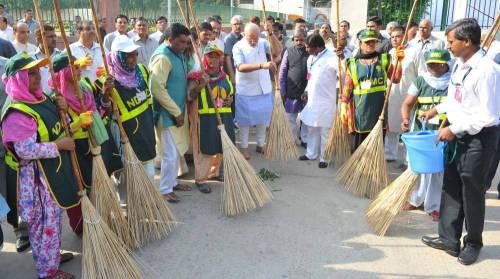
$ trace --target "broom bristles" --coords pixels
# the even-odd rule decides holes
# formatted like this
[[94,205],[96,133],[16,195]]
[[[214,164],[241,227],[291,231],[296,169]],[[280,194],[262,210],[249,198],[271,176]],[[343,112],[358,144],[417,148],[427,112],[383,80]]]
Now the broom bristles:
[[271,201],[273,197],[271,193],[260,177],[256,174],[253,168],[234,145],[227,133],[223,125],[219,125],[223,150],[223,164],[225,177],[224,180],[224,186],[222,194],[222,200],[221,211],[227,216],[233,216],[245,213],[258,207],[262,207]]
[[363,142],[356,150],[346,163],[338,169],[336,180],[340,184],[345,186],[347,190],[357,195],[370,198],[374,198],[384,187],[388,185],[388,178],[384,150],[384,146],[382,136],[382,130],[383,120],[378,120],[372,131]]
[[132,239],[134,240],[135,248],[143,247],[152,240],[158,240],[166,237],[176,224],[176,220],[171,210],[156,187],[148,176],[142,164],[138,159],[130,143],[127,142],[123,144],[124,150],[124,171],[127,188],[127,217]]
[[96,210],[91,203],[87,196],[84,194],[81,199],[81,206],[83,218],[82,261],[82,278],[109,279],[122,278],[133,279],[142,278],[141,274],[137,265],[124,247],[122,243],[101,218]]
[[414,190],[419,176],[409,169],[404,172],[382,191],[369,206],[366,211],[367,220],[369,225],[377,235],[384,236],[389,227],[394,219],[402,209],[405,203],[409,198],[411,194]]
[[325,148],[325,158],[332,164],[336,165],[340,165],[347,161],[351,155],[351,146],[350,137],[347,131],[346,127],[342,122],[339,109],[337,112],[332,126],[330,130],[327,142]]
[[279,92],[276,91],[273,108],[266,145],[264,149],[264,158],[271,160],[287,161],[291,159],[294,160],[298,158],[299,152],[296,144],[295,143],[295,137],[292,132],[284,106]]
[[116,195],[115,187],[108,174],[100,152],[100,147],[92,148],[91,152],[93,155],[92,180],[93,187],[91,193],[91,199],[97,211],[104,221],[117,236],[127,248],[131,248],[135,246],[132,241],[128,227],[127,221],[121,208],[120,203]]

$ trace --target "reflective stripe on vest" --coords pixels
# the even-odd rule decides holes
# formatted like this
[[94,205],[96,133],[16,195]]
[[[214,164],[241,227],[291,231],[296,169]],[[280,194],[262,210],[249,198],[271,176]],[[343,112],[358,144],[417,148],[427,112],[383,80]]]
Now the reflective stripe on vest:
[[446,100],[447,96],[443,96],[435,97],[429,96],[431,97],[417,97],[417,102],[422,105],[433,104],[436,99],[438,100],[438,103],[444,102]]
[[[199,114],[215,114],[215,109],[213,108],[209,108],[208,102],[207,99],[206,88],[203,88],[200,95],[201,95],[202,107],[202,108],[198,110]],[[231,97],[234,93],[234,91],[233,86],[228,75],[226,75],[226,79],[230,87],[229,90],[229,94]],[[223,107],[218,109],[219,113],[231,113],[231,107]]]
[[[349,65],[352,81],[353,79],[354,87],[353,94],[356,95],[360,95],[379,92],[381,91],[385,91],[386,87],[385,85],[384,85],[373,87],[369,89],[362,89],[359,82],[357,69],[357,65],[354,58],[351,58],[350,61]],[[382,53],[381,58],[382,69],[384,73],[384,81],[387,80],[387,73],[385,70],[387,66],[388,62],[388,59],[387,54],[383,54]]]
[[[9,106],[9,107],[23,112],[27,114],[36,119],[37,125],[38,125],[37,130],[38,135],[40,140],[40,142],[48,142],[49,140],[49,132],[39,114],[28,106],[24,104],[20,103],[14,103]],[[8,113],[9,109],[6,109],[4,113]],[[64,133],[61,135],[64,136]]]
[[[88,132],[84,130],[80,127],[77,131],[73,131],[73,133],[71,137],[74,139],[84,139],[88,138]],[[67,111],[73,123],[76,119],[78,119],[78,115],[70,108],[69,107]]]
[[[152,100],[151,96],[147,96],[148,100],[136,108],[129,112],[123,101],[120,95],[116,89],[113,89],[113,93],[115,97],[120,114],[121,120],[123,122],[127,121],[136,117],[148,109],[149,106],[152,105]],[[146,91],[149,92],[148,77],[147,71],[143,65],[139,64],[139,68],[144,79],[146,84]],[[104,84],[104,79],[101,79],[102,83]]]

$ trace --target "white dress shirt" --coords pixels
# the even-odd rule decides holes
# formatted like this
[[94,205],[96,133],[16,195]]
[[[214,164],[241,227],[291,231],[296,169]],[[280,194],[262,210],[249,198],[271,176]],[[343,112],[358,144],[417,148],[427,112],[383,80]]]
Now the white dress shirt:
[[163,32],[159,31],[157,31],[151,34],[150,35],[149,37],[155,40],[159,43],[160,40],[162,35],[163,35]]
[[13,28],[11,26],[7,26],[5,30],[0,30],[0,38],[2,38],[10,42],[13,42],[14,40]]
[[90,49],[85,46],[79,41],[76,42],[69,45],[73,56],[77,59],[79,59],[87,55],[91,57],[93,61],[92,65],[87,66],[82,69],[81,76],[83,78],[88,77],[91,81],[95,81],[97,78],[96,71],[98,67],[103,66],[103,62],[100,47],[95,41]]
[[[48,85],[48,80],[50,76],[50,73],[48,69],[48,65],[40,68],[41,81],[42,89],[44,93],[48,94],[52,91]],[[40,50],[42,49],[38,48],[30,55],[36,60],[41,59],[45,57],[45,54]],[[62,52],[57,48],[56,47],[51,55],[52,58],[56,55]]]
[[418,36],[409,42],[409,46],[417,53],[418,57],[417,56],[418,62],[418,75],[420,76],[427,72],[427,68],[425,62],[425,54],[432,49],[445,49],[446,47],[445,42],[436,37],[432,35],[427,39],[423,40]]
[[484,128],[498,125],[500,116],[500,66],[495,63],[489,58],[484,56],[482,51],[478,50],[468,61],[464,62],[460,59],[457,60],[452,72],[449,86],[447,99],[436,107],[437,113],[446,113],[450,124],[449,129],[456,135],[466,134],[474,135],[478,133]]
[[150,59],[156,49],[159,45],[157,40],[152,39],[149,35],[146,41],[139,39],[141,38],[137,35],[133,38],[134,44],[135,44],[141,47],[137,49],[138,53],[138,63],[143,65],[147,67],[150,61]]
[[333,50],[326,48],[316,56],[310,55],[307,61],[307,66],[309,79],[305,91],[307,95],[307,102],[304,108],[299,115],[300,119],[308,126],[317,127],[331,127],[336,113],[336,100],[337,92],[331,85],[337,83],[338,67],[338,58]]
[[19,53],[25,52],[30,54],[36,51],[37,49],[38,48],[34,45],[29,43],[25,44],[19,42],[15,40],[14,41],[13,43],[12,43],[18,54]]

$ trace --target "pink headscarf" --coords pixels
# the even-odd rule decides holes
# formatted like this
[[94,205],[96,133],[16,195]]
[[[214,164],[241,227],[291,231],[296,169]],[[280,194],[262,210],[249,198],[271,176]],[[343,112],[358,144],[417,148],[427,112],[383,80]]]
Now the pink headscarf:
[[[8,114],[2,124],[3,135],[2,140],[6,145],[11,142],[23,140],[33,135],[37,130],[37,124],[34,119],[20,112],[15,112],[17,111]],[[29,80],[28,75],[28,70],[21,70],[7,79],[5,73],[2,77],[2,80],[5,85],[5,90],[12,100],[22,102],[26,102],[30,103],[42,101],[44,97],[41,87],[34,94],[28,91]]]
[[[56,81],[56,85],[50,76],[48,82],[50,89],[54,90],[57,84],[60,91],[63,96],[71,108],[78,114],[83,112],[80,106],[79,100],[73,91],[72,86],[72,78],[71,71],[70,67],[66,67],[56,73],[55,72]],[[83,97],[86,111],[90,111],[88,110],[95,111],[97,107],[93,98],[93,93],[89,91],[89,89],[83,86],[80,86]]]
[[35,102],[40,101],[44,99],[42,88],[40,86],[34,94],[29,92],[28,85],[29,83],[28,70],[21,70],[12,76],[8,78],[5,74],[2,76],[2,80],[5,85],[5,90],[12,100],[23,102]]
[[111,73],[118,82],[123,86],[130,88],[135,88],[139,86],[139,83],[137,77],[137,69],[129,69],[125,62],[127,53],[118,51],[119,52],[111,52],[106,55],[106,57]]

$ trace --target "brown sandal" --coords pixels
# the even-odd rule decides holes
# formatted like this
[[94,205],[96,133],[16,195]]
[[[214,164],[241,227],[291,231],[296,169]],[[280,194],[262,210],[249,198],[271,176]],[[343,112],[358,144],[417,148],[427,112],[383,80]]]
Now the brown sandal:
[[182,184],[176,184],[178,185],[174,186],[173,190],[176,191],[191,191],[192,189],[192,187],[188,185]]
[[163,195],[164,199],[168,200],[167,201],[167,202],[172,203],[178,203],[180,200],[174,192],[171,193],[167,194],[165,194]]
[[55,274],[51,276],[45,277],[42,279],[75,279],[75,276],[69,273],[65,272],[61,270],[58,270]]

